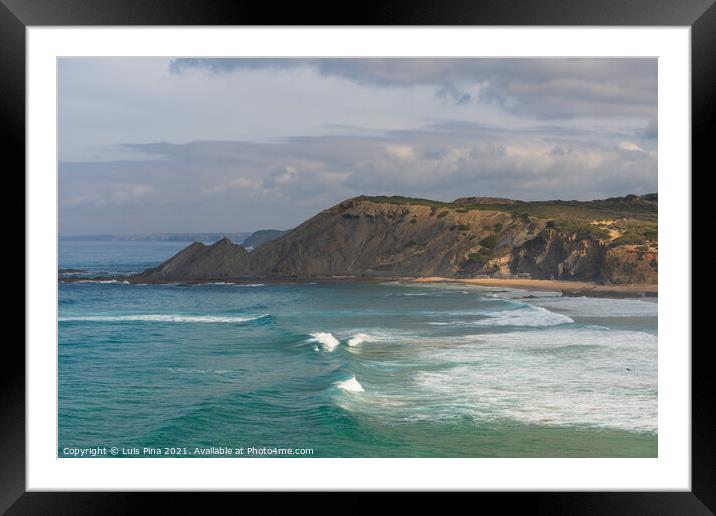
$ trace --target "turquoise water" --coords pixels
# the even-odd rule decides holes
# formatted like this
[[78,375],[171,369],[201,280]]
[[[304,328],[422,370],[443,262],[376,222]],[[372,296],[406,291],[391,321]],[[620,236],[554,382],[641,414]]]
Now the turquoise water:
[[243,456],[286,456],[288,449],[295,455],[321,457],[654,457],[657,453],[657,301],[563,298],[554,293],[434,284],[284,284],[132,285],[123,283],[122,275],[157,264],[187,244],[172,242],[60,242],[60,268],[86,268],[85,276],[115,274],[113,282],[59,283],[59,456],[76,456],[81,449],[116,448],[119,456],[225,456],[226,449]]

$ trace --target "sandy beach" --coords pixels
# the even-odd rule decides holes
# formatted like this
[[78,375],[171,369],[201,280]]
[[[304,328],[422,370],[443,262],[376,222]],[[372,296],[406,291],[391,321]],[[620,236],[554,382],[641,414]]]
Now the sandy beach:
[[658,285],[648,284],[614,285],[603,285],[592,282],[578,281],[527,279],[514,279],[480,278],[461,279],[438,277],[423,277],[413,280],[418,283],[449,282],[491,287],[519,288],[529,290],[537,290],[560,291],[565,295],[574,296],[613,297],[656,297],[658,293]]

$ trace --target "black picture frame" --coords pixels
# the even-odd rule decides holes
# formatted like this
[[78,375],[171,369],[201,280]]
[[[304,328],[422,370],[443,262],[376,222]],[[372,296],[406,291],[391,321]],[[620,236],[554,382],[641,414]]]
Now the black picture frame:
[[[692,170],[716,170],[711,142],[716,114],[716,7],[714,0],[493,0],[472,1],[468,0],[361,2],[352,9],[338,2],[332,7],[321,4],[283,3],[280,8],[267,2],[187,0],[95,0],[0,0],[0,124],[7,176],[18,176],[25,166],[25,30],[28,26],[137,25],[504,25],[603,26],[691,26],[692,114]],[[714,376],[709,355],[710,339],[692,341],[692,492],[480,493],[481,498],[499,503],[502,512],[526,507],[533,514],[713,514],[716,510],[716,429],[713,404]],[[18,339],[5,339],[0,386],[0,509],[8,514],[124,514],[143,510],[149,498],[162,504],[162,512],[192,507],[188,494],[72,493],[25,492],[25,353]],[[17,219],[17,208],[5,208],[8,223]],[[688,347],[691,342],[671,343]],[[13,244],[15,254],[20,244]],[[24,182],[16,188],[24,190]]]

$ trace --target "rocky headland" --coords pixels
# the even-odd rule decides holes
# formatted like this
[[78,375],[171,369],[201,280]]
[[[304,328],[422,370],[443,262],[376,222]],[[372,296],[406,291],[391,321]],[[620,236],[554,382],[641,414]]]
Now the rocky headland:
[[410,279],[433,277],[455,280],[490,278],[494,280],[544,280],[586,282],[593,286],[647,286],[646,290],[655,291],[658,273],[657,193],[590,201],[516,201],[507,199],[472,197],[458,199],[450,203],[401,197],[355,197],[324,210],[295,228],[257,246],[250,251],[224,237],[211,245],[195,242],[158,266],[128,278],[133,283],[271,280]]

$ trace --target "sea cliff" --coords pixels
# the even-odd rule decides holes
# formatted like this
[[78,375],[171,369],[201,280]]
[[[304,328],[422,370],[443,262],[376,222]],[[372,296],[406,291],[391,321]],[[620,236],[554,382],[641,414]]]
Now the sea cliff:
[[288,232],[249,251],[225,238],[211,245],[195,242],[165,262],[130,278],[131,282],[220,281],[259,278],[271,279],[290,278],[411,278],[435,276],[447,278],[516,278],[585,281],[601,284],[657,284],[658,271],[657,194],[590,201],[515,201],[507,199],[472,197],[459,199],[450,203],[400,197],[358,197],[346,200],[319,213]]

